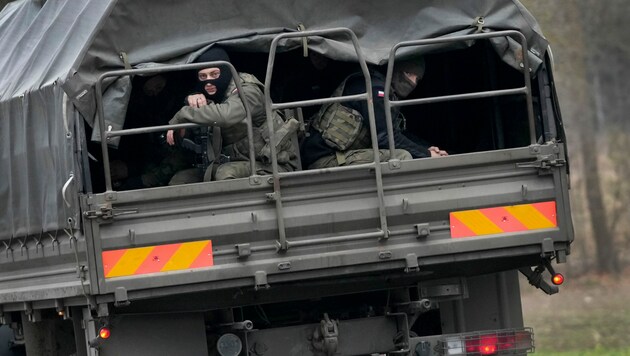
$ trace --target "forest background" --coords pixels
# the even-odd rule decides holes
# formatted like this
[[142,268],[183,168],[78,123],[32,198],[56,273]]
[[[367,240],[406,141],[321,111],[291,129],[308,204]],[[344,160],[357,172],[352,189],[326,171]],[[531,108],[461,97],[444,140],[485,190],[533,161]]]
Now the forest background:
[[557,267],[567,278],[558,295],[547,296],[524,283],[522,289],[525,324],[534,328],[538,355],[630,355],[630,273],[630,168],[630,102],[627,97],[630,92],[630,0],[522,0],[523,4],[533,13],[550,43],[554,57],[556,85],[566,131],[570,157],[571,183],[571,200],[575,237],[568,263]]
[[630,146],[630,102],[626,99],[630,90],[630,26],[627,20],[630,13],[630,2],[622,0],[525,0],[523,2],[537,18],[546,37],[550,41],[555,62],[556,84],[566,130],[570,155],[572,192],[571,197],[576,237],[567,273],[581,275],[588,272],[609,273],[620,273],[629,263],[627,251],[630,247],[630,158],[627,151]]

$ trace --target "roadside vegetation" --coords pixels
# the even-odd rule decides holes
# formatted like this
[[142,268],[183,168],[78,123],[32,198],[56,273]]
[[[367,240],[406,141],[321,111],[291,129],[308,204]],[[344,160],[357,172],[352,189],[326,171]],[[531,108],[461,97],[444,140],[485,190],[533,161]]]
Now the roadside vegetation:
[[630,355],[630,257],[630,174],[630,157],[627,153],[630,137],[629,102],[625,97],[630,89],[630,68],[627,64],[630,57],[630,35],[627,24],[630,2],[623,0],[571,0],[559,1],[537,0],[522,0],[523,4],[533,13],[553,48],[556,84],[571,157],[571,200],[575,239],[567,265],[557,265],[557,270],[565,274],[566,280],[558,295],[548,296],[523,282],[522,289],[525,324],[534,328],[536,348],[535,355],[560,356]]
[[536,350],[535,354],[545,356],[583,356],[608,355],[613,356],[630,355],[630,269],[616,277],[597,275],[587,275],[572,279],[567,279],[557,295],[549,296],[530,286],[526,282],[522,283],[523,307],[525,325],[534,328]]

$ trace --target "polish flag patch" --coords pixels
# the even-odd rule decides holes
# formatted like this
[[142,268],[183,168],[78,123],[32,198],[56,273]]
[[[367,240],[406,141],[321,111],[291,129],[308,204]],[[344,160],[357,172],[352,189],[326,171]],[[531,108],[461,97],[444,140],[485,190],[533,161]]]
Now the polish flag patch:
[[380,91],[380,89],[377,93],[378,97],[383,97],[385,96],[384,91]]

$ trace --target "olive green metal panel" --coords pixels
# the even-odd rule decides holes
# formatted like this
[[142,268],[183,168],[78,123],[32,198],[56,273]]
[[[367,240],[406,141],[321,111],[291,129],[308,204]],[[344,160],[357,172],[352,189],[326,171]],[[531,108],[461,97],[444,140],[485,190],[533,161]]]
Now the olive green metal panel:
[[[379,271],[419,271],[439,275],[451,273],[471,274],[538,264],[543,239],[551,238],[558,249],[565,250],[572,238],[563,167],[537,168],[542,156],[562,156],[562,149],[559,145],[550,144],[534,147],[450,156],[437,160],[418,160],[402,162],[401,167],[382,166],[389,237],[384,239],[380,226],[372,170],[330,170],[281,176],[288,250],[279,251],[276,209],[269,197],[273,186],[263,177],[257,185],[250,179],[205,183],[89,196],[90,209],[94,210],[106,203],[112,203],[112,218],[85,219],[84,224],[94,232],[88,242],[95,255],[95,276],[100,294],[110,294],[120,287],[131,293],[161,287],[205,283],[207,288],[216,289],[239,286],[264,287],[269,284],[314,278],[333,277]],[[450,234],[449,213],[455,211],[532,203],[553,200],[557,207],[557,227],[535,230],[453,239]],[[213,266],[106,278],[102,258],[103,252],[208,240],[212,241]],[[484,263],[494,259],[504,259],[504,264]]]

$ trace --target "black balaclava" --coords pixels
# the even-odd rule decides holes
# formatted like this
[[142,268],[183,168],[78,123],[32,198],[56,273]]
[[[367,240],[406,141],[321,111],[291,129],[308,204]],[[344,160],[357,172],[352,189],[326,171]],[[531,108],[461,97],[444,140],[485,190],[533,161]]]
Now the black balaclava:
[[418,78],[418,82],[422,79],[425,69],[425,60],[421,57],[403,61],[394,64],[391,86],[398,97],[403,98],[407,97],[416,87],[417,83],[414,83],[405,76],[405,72],[416,74]]
[[[228,66],[224,65],[215,66],[220,69],[220,75],[218,79],[199,80],[197,76],[197,72],[194,73],[197,78],[197,84],[196,89],[208,99],[216,103],[220,103],[224,99],[228,85],[229,85],[232,79],[232,74]],[[199,56],[194,62],[197,63],[215,61],[223,61],[230,62],[228,54],[222,48],[212,47]],[[216,93],[210,96],[205,89],[207,83],[214,85],[217,89]]]

